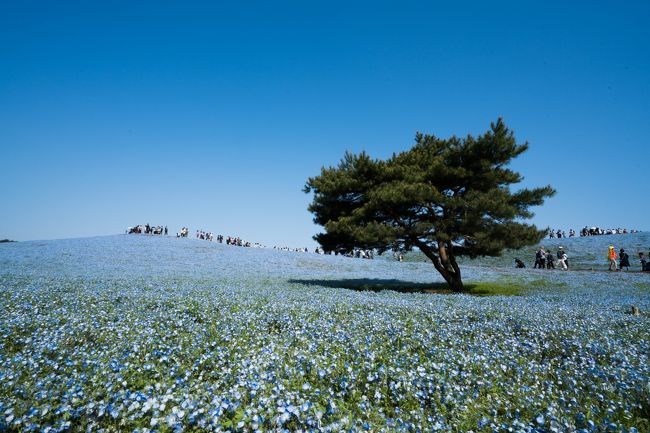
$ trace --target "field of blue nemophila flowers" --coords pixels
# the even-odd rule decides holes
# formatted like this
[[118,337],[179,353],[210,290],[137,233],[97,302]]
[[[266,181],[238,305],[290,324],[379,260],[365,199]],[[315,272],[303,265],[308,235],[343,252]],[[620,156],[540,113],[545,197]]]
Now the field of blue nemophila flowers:
[[[0,431],[97,431],[178,432],[182,431],[453,432],[641,432],[650,430],[650,279],[647,274],[631,273],[541,271],[464,265],[466,281],[519,281],[530,287],[522,296],[502,297],[350,290],[350,282],[421,284],[441,281],[430,263],[398,262],[385,258],[371,260],[226,246],[205,241],[138,235],[123,235],[96,238],[0,244]],[[632,304],[640,308],[641,315],[627,314]]]

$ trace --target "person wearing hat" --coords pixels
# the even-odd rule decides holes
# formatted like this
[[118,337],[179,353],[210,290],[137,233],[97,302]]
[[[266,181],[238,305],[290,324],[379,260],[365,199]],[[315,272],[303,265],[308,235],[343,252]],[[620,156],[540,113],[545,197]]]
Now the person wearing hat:
[[621,270],[625,267],[628,271],[629,270],[630,264],[629,260],[629,256],[625,251],[622,247],[620,250],[619,256],[620,260],[619,267]]
[[609,248],[608,252],[609,268],[610,271],[616,271],[617,269],[617,264],[616,262],[617,256],[613,245],[610,245]]
[[567,270],[569,265],[568,262],[568,257],[562,246],[560,246],[557,253],[557,258],[559,262],[559,263],[563,269]]
[[563,248],[563,247],[560,246],[557,253],[558,260],[558,264],[560,265],[562,270],[568,270],[568,265],[567,260],[568,262],[568,257]]

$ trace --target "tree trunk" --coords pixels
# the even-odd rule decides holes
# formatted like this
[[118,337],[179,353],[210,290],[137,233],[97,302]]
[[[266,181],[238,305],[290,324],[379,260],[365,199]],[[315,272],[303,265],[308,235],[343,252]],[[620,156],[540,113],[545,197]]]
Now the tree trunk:
[[453,246],[450,241],[446,243],[446,244],[449,263],[454,271],[453,273],[454,277],[453,280],[453,284],[450,283],[451,288],[456,292],[464,292],[464,286],[462,282],[461,271],[456,261],[455,256],[453,253]]
[[453,275],[450,280],[447,280],[448,284],[452,290],[453,291],[458,293],[466,291],[463,284],[460,275]]
[[466,291],[462,282],[460,269],[450,247],[441,242],[438,245],[438,254],[429,246],[421,242],[416,242],[416,244],[421,251],[431,260],[436,269],[446,281],[452,291],[459,293]]
[[443,277],[449,286],[452,291],[459,293],[465,291],[460,272],[451,271],[445,268],[439,260],[437,261],[433,261],[434,266]]

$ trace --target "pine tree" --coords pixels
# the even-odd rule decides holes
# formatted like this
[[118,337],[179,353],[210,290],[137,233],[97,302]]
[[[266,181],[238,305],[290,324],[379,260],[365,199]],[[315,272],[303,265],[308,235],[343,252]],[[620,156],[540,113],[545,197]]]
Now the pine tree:
[[364,152],[358,155],[347,153],[337,167],[322,168],[319,176],[309,178],[303,191],[315,194],[309,209],[314,215],[314,221],[326,230],[313,238],[327,251],[348,251],[356,247],[377,249],[381,253],[388,250],[407,251],[417,248],[428,258],[454,291],[464,291],[458,257],[498,256],[506,248],[517,248],[538,243],[546,232],[524,222],[533,216],[528,207],[540,205],[556,192],[551,186],[511,191],[510,185],[521,182],[523,176],[507,167],[511,160],[527,150],[528,144],[517,144],[513,132],[499,118],[484,135],[461,138],[453,136],[447,139],[416,133],[415,146],[386,160],[373,159]]

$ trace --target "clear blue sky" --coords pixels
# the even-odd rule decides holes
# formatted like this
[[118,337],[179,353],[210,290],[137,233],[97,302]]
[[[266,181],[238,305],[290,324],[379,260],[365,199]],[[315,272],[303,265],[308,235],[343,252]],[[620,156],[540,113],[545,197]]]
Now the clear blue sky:
[[536,211],[535,224],[566,229],[589,225],[650,229],[650,2],[302,2],[62,2],[4,1],[0,3],[0,237],[21,240],[74,237],[118,233],[136,223],[167,224],[173,234],[184,225],[275,245],[314,246],[311,236],[319,230],[306,208],[311,198],[300,190],[308,177],[318,174],[321,166],[336,164],[347,149],[383,158],[411,146],[416,130],[441,136],[483,133],[499,115],[531,149],[513,164],[525,176],[525,186],[552,184],[559,193]]

